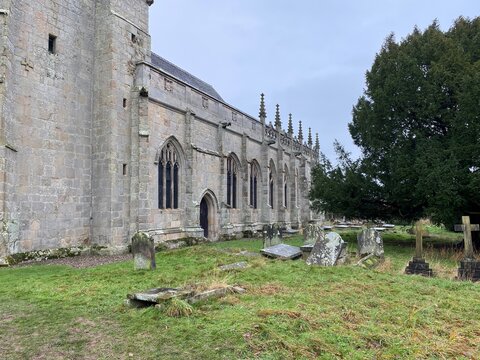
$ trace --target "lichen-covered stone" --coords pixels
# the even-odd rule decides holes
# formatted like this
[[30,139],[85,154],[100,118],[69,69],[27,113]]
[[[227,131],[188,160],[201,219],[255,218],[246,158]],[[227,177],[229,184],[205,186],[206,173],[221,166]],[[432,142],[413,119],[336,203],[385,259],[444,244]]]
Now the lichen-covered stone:
[[282,232],[280,227],[276,224],[271,224],[269,225],[265,225],[263,229],[264,238],[263,239],[263,249],[267,248],[280,244],[282,241]]
[[132,244],[131,248],[134,259],[134,266],[135,270],[152,270],[156,268],[155,255],[155,249],[154,240],[147,234],[142,232],[138,232],[133,236],[132,240]]
[[320,236],[324,236],[324,232],[323,231],[322,226],[319,225],[314,223],[310,223],[305,227],[304,232],[304,245],[314,245]]
[[347,243],[343,240],[339,234],[334,232],[331,232],[324,236],[319,236],[306,262],[309,265],[332,266],[337,265],[337,262],[341,255],[346,253],[346,249]]
[[373,254],[378,257],[384,257],[384,251],[383,242],[382,238],[381,233],[372,228],[364,228],[357,236],[357,244],[358,246],[357,251],[359,256],[362,257],[366,255]]

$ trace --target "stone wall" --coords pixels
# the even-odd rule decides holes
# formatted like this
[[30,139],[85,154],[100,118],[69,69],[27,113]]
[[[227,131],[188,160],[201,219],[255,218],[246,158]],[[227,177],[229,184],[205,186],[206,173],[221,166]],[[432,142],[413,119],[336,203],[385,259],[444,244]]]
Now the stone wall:
[[[7,11],[2,16],[2,44],[7,51],[3,54],[1,62],[3,83],[1,93],[1,147],[3,163],[2,185],[2,216],[4,239],[10,253],[57,247],[66,247],[84,244],[90,240],[91,123],[92,91],[91,77],[94,55],[92,47],[94,20],[94,0],[72,0],[54,1],[44,0],[30,1],[12,0],[2,2],[2,9]],[[56,39],[54,51],[49,52],[49,38],[52,34]]]
[[[151,0],[0,0],[0,124],[0,256],[37,250],[99,245],[124,250],[136,231],[149,231],[158,241],[200,237],[204,233],[199,225],[200,203],[203,197],[208,200],[211,239],[240,236],[243,231],[259,230],[264,223],[279,222],[296,227],[311,217],[306,197],[311,168],[316,156],[314,150],[295,141],[281,130],[265,124],[265,119],[258,120],[151,66],[150,39],[148,32],[148,10]],[[179,209],[158,209],[158,154],[167,141],[172,141],[180,152]],[[226,206],[226,156],[234,157],[238,167],[237,209]],[[249,172],[252,161],[259,163],[258,210],[249,205]],[[275,168],[275,201],[273,209],[268,205],[268,179],[270,166]],[[290,201],[284,206],[283,181],[288,183]]]
[[[186,229],[199,228],[199,215],[198,206],[206,191],[211,191],[218,200],[218,236],[238,236],[245,230],[260,230],[265,223],[280,222],[288,226],[298,227],[303,222],[311,219],[308,197],[310,170],[316,160],[316,152],[286,136],[281,129],[274,129],[240,111],[193,88],[147,63],[139,64],[143,72],[149,72],[148,137],[148,150],[147,157],[149,177],[148,181],[150,212],[148,228],[157,241],[188,237]],[[158,209],[158,164],[153,160],[167,140],[172,138],[177,141],[182,152],[180,209]],[[226,206],[226,159],[229,155],[238,160],[237,209]],[[250,206],[249,171],[253,160],[260,165],[260,176],[258,184],[258,210]],[[271,163],[275,169],[275,189],[273,210],[268,204],[268,180]],[[287,181],[287,205],[285,206],[284,185]],[[276,140],[275,144],[267,145],[266,140]],[[226,127],[221,125],[231,123]]]

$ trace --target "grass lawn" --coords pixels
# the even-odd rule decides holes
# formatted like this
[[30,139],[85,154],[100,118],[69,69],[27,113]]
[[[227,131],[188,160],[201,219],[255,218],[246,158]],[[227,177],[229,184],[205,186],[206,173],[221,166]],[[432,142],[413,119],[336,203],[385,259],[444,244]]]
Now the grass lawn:
[[[309,267],[302,261],[280,261],[236,255],[231,249],[260,250],[261,240],[241,240],[167,251],[157,254],[157,270],[152,272],[134,272],[132,261],[84,269],[47,265],[0,269],[0,359],[336,359],[388,359],[451,358],[480,359],[480,284],[450,280],[456,272],[458,254],[445,250],[427,250],[427,259],[440,277],[426,278],[401,274],[414,252],[413,238],[403,237],[399,244],[395,237],[386,247],[386,260],[377,270],[366,270],[352,265],[331,268]],[[190,284],[216,284],[237,284],[248,290],[244,295],[231,294],[224,298],[194,304],[191,317],[170,318],[156,308],[132,309],[122,305],[127,293],[157,287],[179,287]],[[238,271],[219,273],[216,266],[246,260],[251,267]],[[301,238],[293,238],[289,243],[299,245]]]

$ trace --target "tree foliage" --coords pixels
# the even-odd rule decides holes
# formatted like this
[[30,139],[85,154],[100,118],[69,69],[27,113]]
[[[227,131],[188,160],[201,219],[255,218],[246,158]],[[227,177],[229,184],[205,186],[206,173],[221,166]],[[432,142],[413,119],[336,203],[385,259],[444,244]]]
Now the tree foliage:
[[436,21],[424,31],[415,28],[411,34],[401,41],[396,41],[393,34],[387,37],[371,68],[366,74],[366,88],[353,109],[353,117],[349,130],[355,144],[361,148],[362,156],[358,161],[351,161],[337,145],[340,162],[334,168],[325,158],[313,172],[314,182],[311,194],[316,209],[354,217],[414,220],[422,216],[428,216],[449,226],[467,212],[480,210],[480,18],[470,19],[459,18],[448,32],[441,31]]

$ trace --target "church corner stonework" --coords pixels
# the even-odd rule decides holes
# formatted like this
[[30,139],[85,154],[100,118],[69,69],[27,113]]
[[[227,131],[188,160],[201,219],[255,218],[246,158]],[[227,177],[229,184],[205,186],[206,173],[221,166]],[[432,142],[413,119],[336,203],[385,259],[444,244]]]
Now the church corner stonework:
[[0,56],[0,248],[0,259],[13,254],[53,249],[100,246],[117,251],[126,250],[132,235],[140,231],[149,234],[156,242],[169,244],[240,237],[260,231],[265,223],[280,223],[287,227],[298,227],[312,218],[308,198],[311,168],[317,161],[316,149],[278,127],[267,125],[264,116],[253,118],[230,105],[208,84],[151,52],[148,28],[148,11],[154,0],[83,0],[80,8],[76,0],[42,1],[3,0],[0,15],[0,44],[4,50]]

